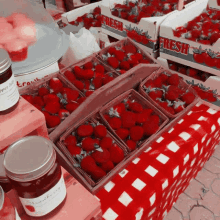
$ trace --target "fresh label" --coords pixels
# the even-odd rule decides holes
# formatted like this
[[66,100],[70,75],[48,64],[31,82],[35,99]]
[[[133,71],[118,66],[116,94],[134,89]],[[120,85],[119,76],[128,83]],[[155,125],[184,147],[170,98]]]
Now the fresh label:
[[16,104],[19,98],[19,94],[18,89],[16,85],[16,82],[14,76],[12,75],[9,80],[5,82],[0,85],[0,111],[3,111],[8,109]]
[[53,210],[65,199],[66,195],[66,188],[63,176],[62,176],[58,183],[52,188],[44,194],[36,198],[28,199],[19,197],[22,204],[27,214],[31,216],[43,216],[49,213]]
[[102,24],[103,24],[117,30],[122,31],[123,31],[123,23],[114,19],[108,17],[104,15],[102,15]]

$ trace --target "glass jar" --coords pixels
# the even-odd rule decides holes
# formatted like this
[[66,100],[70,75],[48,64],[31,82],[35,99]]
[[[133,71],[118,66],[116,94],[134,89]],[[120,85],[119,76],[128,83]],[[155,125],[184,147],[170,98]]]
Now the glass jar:
[[12,72],[11,65],[11,61],[8,54],[5,49],[0,49],[0,115],[2,115],[7,114],[11,112],[17,107],[19,100],[19,94],[18,90],[14,76]]
[[4,154],[0,154],[0,185],[6,193],[12,189],[10,188],[12,188],[9,180],[6,175],[4,165],[3,166],[4,158]]
[[5,170],[8,177],[13,187],[16,191],[23,206],[27,214],[31,216],[36,217],[44,216],[55,210],[65,202],[66,194],[66,188],[62,173],[60,165],[56,162],[56,153],[53,147],[53,143],[49,140],[42,137],[36,136],[29,136],[21,139],[10,146],[7,150],[5,154],[4,163]]

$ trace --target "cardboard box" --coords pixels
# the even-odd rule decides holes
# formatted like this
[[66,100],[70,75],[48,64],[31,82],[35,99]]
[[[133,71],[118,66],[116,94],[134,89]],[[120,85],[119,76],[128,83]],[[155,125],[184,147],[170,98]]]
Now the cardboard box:
[[[175,73],[177,74],[184,79],[185,82],[187,82],[187,81],[191,83],[194,81],[194,84],[201,84],[206,88],[210,88],[212,90],[217,90],[217,93],[220,94],[220,86],[219,88],[220,82],[220,77],[218,76],[210,76],[205,82],[203,81],[197,80],[199,79],[193,79],[195,78],[179,73],[180,72],[169,70],[173,73]],[[166,68],[169,69],[168,63],[166,59],[159,57],[157,59],[160,64]]]
[[[168,17],[162,23],[160,27],[160,57],[166,59],[174,61],[206,72],[211,73],[215,75],[220,76],[220,70],[215,67],[210,67],[205,64],[200,64],[196,62],[194,58],[195,56],[195,49],[203,50],[207,49],[208,51],[211,50],[216,53],[218,53],[220,49],[220,40],[219,38],[215,44],[211,46],[202,44],[182,38],[175,37],[173,33],[173,29],[178,28],[176,27],[182,26],[202,13],[209,3],[208,0],[198,0],[182,11],[175,11]],[[210,3],[218,1],[216,0],[211,0]]]

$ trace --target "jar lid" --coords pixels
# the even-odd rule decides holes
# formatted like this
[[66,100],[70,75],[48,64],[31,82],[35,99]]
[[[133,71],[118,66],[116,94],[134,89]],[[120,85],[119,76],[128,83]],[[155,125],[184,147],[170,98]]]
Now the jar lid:
[[0,74],[6,71],[11,65],[11,60],[6,50],[0,48]]
[[54,143],[49,140],[39,136],[29,136],[21,139],[17,141],[10,146],[5,153],[4,160],[4,165],[7,176],[13,180],[21,182],[25,182],[37,179],[44,175],[51,169],[55,162],[56,158],[56,153],[54,149]]
[[4,166],[3,162],[4,164],[4,154],[0,154],[0,183],[9,183],[9,179],[7,178]]

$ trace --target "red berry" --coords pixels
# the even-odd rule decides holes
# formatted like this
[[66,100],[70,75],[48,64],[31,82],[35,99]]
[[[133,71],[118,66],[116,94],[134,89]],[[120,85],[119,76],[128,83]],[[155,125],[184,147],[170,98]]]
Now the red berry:
[[40,87],[42,88],[39,88],[38,92],[39,96],[43,96],[42,97],[49,94],[50,93],[48,89],[44,87]]
[[98,138],[102,139],[103,138],[107,135],[107,130],[105,126],[103,125],[97,125],[94,129],[94,135]]

